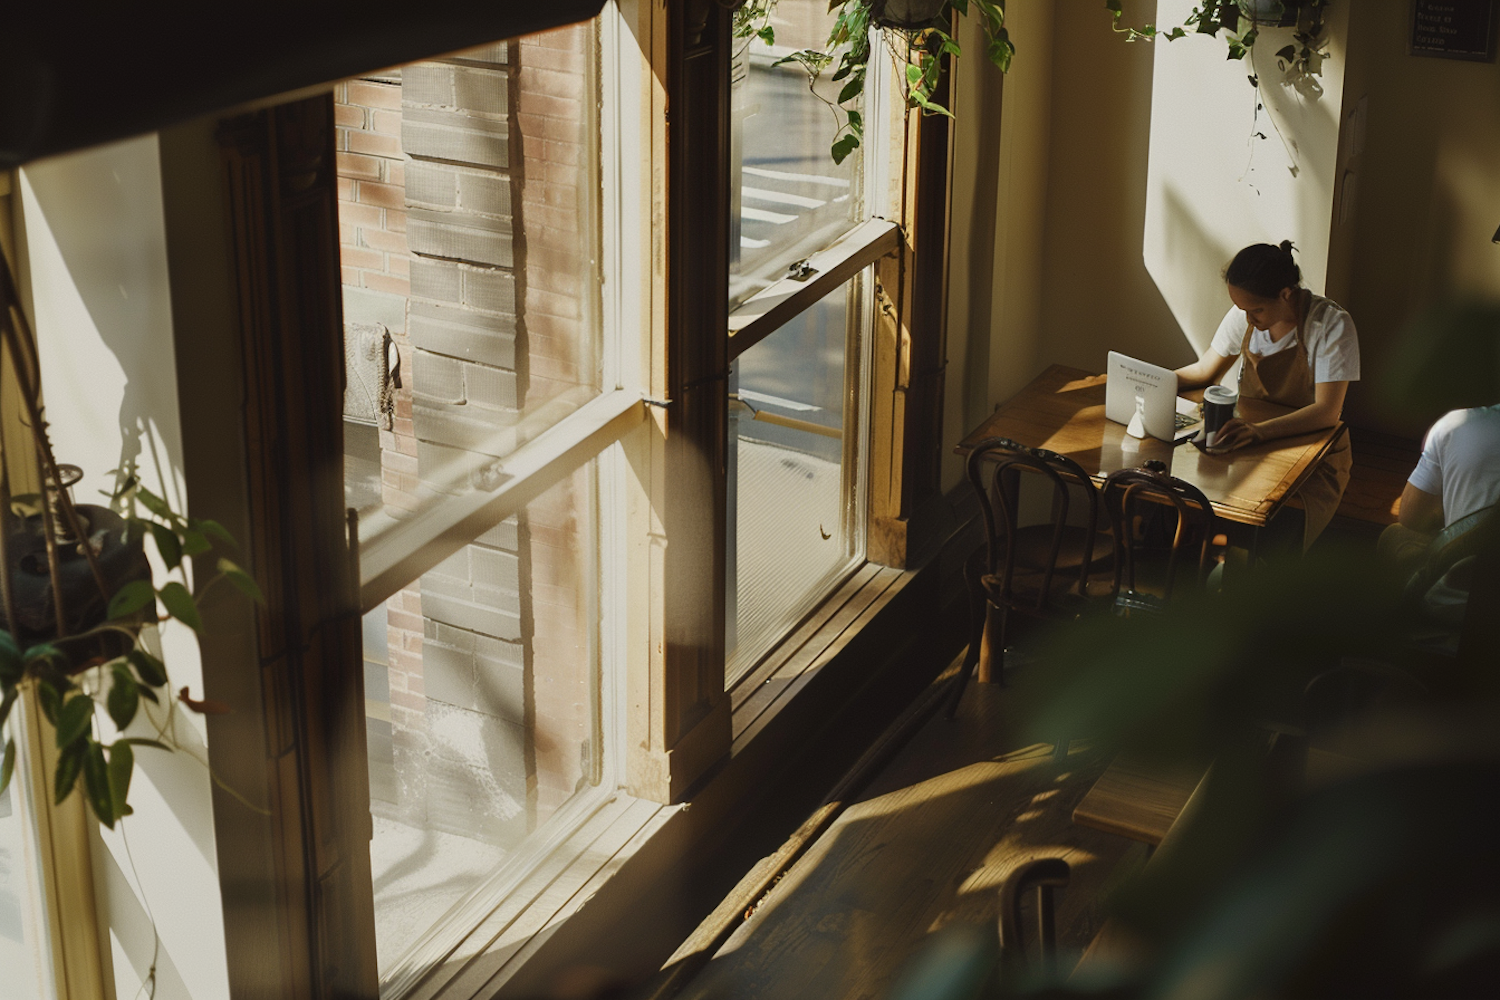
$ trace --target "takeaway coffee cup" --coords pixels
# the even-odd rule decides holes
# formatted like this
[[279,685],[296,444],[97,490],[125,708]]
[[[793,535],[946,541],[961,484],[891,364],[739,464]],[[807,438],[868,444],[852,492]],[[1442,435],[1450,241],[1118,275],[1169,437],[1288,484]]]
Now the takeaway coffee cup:
[[1238,391],[1219,385],[1212,385],[1205,390],[1203,403],[1204,421],[1204,447],[1214,447],[1217,443],[1218,431],[1234,416],[1238,398]]

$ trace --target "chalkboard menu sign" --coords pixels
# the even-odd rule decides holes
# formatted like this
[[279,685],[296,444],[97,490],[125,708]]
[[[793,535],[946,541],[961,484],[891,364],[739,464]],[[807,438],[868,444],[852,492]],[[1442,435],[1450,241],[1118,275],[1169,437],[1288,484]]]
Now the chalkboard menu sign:
[[1410,51],[1412,55],[1482,61],[1493,61],[1495,54],[1495,0],[1414,0]]

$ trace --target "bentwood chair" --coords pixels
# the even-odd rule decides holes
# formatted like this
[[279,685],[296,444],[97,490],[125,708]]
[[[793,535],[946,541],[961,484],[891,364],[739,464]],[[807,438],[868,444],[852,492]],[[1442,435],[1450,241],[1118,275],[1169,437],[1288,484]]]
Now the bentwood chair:
[[1003,972],[1018,973],[1036,968],[1025,953],[1026,945],[1023,925],[1022,902],[1030,892],[1035,894],[1033,911],[1041,970],[1044,975],[1056,974],[1056,940],[1053,890],[1067,886],[1071,873],[1069,863],[1061,858],[1051,857],[1031,860],[1018,867],[1007,876],[1000,889],[999,937]]
[[[1036,617],[1076,617],[1089,594],[1090,574],[1113,555],[1110,544],[1097,536],[1103,523],[1098,490],[1089,476],[1075,461],[1054,452],[1024,446],[1006,438],[992,438],[978,444],[967,458],[967,475],[979,501],[986,534],[984,550],[964,568],[970,594],[971,629],[969,649],[946,710],[951,718],[956,710],[971,674],[977,666],[998,682],[1004,684],[1004,654],[1010,613],[1017,612]],[[1021,488],[1027,480],[1041,487],[1038,498],[1047,501],[1050,514],[1041,524],[1021,525]],[[1081,513],[1083,517],[1070,519],[1070,513]]]
[[1182,577],[1190,572],[1191,587],[1202,589],[1213,566],[1214,515],[1210,502],[1199,489],[1158,469],[1145,467],[1119,470],[1107,476],[1101,492],[1117,547],[1115,588],[1116,611],[1127,616],[1136,610],[1156,610],[1170,600]]

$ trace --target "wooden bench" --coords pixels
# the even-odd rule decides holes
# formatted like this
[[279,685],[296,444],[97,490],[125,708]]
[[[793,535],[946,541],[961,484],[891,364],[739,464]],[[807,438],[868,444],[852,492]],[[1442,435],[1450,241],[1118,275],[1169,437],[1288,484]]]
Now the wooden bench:
[[1072,818],[1075,824],[1123,836],[1156,847],[1161,843],[1203,778],[1206,768],[1195,766],[1166,767],[1123,754],[1116,757],[1075,809]]

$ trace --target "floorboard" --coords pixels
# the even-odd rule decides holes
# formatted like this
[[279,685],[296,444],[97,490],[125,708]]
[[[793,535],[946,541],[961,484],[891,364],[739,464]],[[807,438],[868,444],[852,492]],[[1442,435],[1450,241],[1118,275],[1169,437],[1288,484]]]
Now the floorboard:
[[775,886],[683,994],[682,998],[882,997],[923,937],[957,920],[996,927],[999,885],[1013,867],[1034,857],[1063,856],[1074,868],[1072,884],[1059,895],[1058,942],[1064,951],[1077,956],[1103,922],[1098,900],[1108,881],[1144,859],[1144,848],[1120,837],[1074,826],[1070,814],[1108,763],[1106,756],[1077,743],[1066,759],[1054,759],[1050,745],[1020,746],[1006,690],[992,685],[971,686],[955,721],[936,715]]

